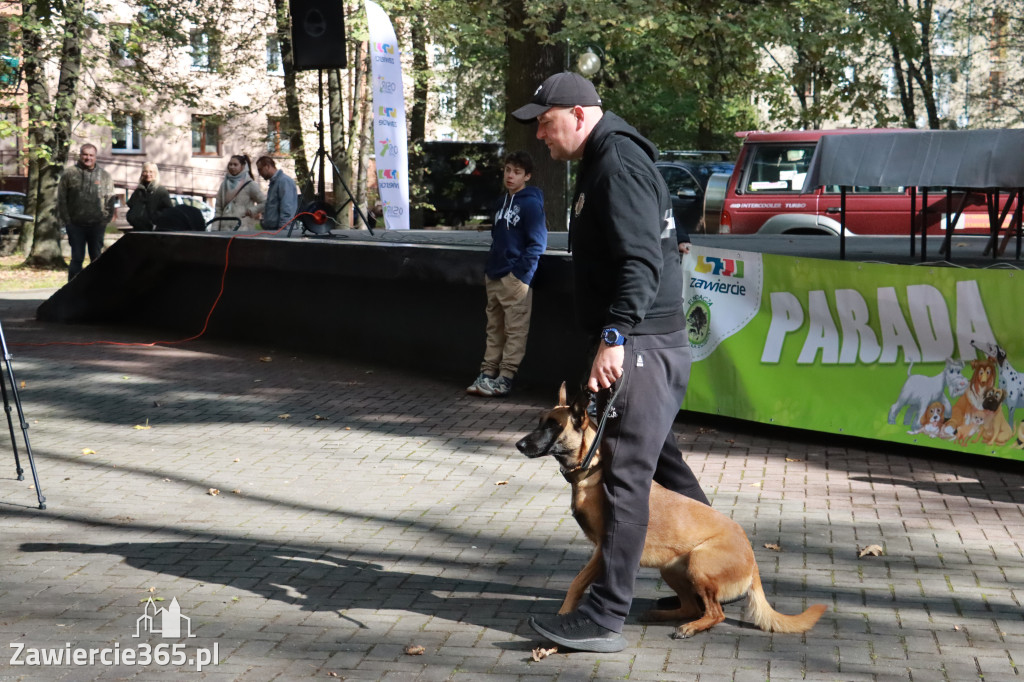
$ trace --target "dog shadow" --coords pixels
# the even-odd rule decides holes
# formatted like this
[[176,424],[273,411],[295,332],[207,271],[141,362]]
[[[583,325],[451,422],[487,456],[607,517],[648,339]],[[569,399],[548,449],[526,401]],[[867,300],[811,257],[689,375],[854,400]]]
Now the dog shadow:
[[[459,579],[384,569],[380,564],[337,557],[328,552],[317,552],[288,547],[232,542],[215,541],[211,542],[138,542],[97,545],[82,543],[24,543],[18,548],[23,552],[53,552],[120,556],[131,568],[244,590],[264,598],[296,606],[305,611],[336,612],[340,618],[360,628],[367,628],[352,611],[395,609],[471,624],[520,636],[533,637],[533,632],[526,627],[525,618],[530,612],[553,612],[564,595],[557,591],[491,580]],[[529,651],[531,642],[521,642],[521,649]]]

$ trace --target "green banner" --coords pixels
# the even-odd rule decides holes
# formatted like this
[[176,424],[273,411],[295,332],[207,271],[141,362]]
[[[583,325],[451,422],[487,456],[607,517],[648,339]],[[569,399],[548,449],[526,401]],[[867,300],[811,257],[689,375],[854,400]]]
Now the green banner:
[[694,246],[684,261],[684,293],[694,364],[684,409],[791,427],[1024,460],[1024,376],[1013,367],[1024,368],[1024,272],[1005,269],[958,269],[818,260]]

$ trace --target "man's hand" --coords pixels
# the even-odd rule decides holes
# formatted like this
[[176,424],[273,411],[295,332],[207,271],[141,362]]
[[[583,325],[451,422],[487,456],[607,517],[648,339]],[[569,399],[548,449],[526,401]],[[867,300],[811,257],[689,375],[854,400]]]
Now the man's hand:
[[624,346],[609,346],[600,342],[594,361],[587,386],[591,391],[596,392],[601,389],[609,388],[623,374]]
[[678,250],[680,254],[685,255],[690,252],[691,244],[690,242],[680,242],[678,245]]

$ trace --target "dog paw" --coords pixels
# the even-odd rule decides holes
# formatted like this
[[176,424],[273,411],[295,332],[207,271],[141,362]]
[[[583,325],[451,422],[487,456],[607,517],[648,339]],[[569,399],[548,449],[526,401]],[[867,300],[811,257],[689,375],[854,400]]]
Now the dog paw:
[[694,633],[688,630],[684,630],[680,628],[674,631],[671,636],[674,639],[686,639],[692,637]]

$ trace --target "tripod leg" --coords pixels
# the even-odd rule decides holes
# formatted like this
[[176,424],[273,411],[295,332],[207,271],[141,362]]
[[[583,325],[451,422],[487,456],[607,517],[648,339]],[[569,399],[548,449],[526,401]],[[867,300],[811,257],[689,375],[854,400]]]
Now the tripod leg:
[[[17,411],[24,439],[26,455],[29,462],[40,510],[46,509],[46,498],[43,496],[28,434],[29,426],[25,418],[17,387],[10,355],[3,330],[2,323],[0,323],[0,345],[2,349],[7,377],[10,381],[11,391]],[[6,391],[4,390],[5,407],[8,411],[8,419],[10,424],[11,417],[6,399]],[[12,425],[12,443],[15,441]]]
[[16,467],[17,480],[24,480],[24,471],[21,465],[18,452],[17,441],[14,431],[12,416],[12,408],[9,401],[4,373],[0,371],[0,393],[2,393],[3,404],[9,428]]

